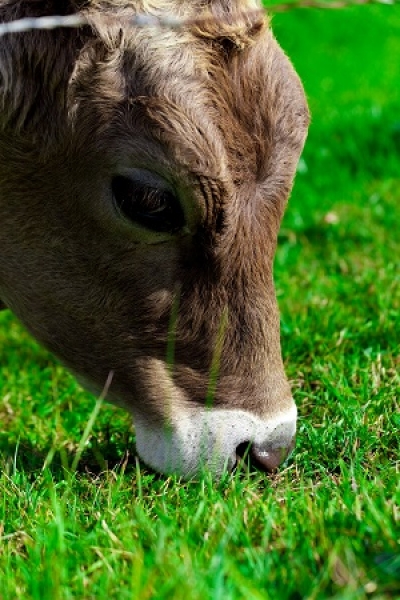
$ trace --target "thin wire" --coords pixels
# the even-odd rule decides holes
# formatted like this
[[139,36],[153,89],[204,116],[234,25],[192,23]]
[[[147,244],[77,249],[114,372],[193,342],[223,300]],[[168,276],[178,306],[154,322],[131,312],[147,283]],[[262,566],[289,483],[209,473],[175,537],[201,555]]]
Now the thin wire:
[[[61,16],[56,15],[33,18],[24,18],[0,24],[0,37],[10,33],[20,33],[35,30],[49,30],[57,28],[78,28],[90,23],[83,13],[78,13],[73,15]],[[293,0],[295,1],[276,4],[272,4],[266,7],[266,11],[271,13],[286,12],[297,9],[339,9],[354,6],[378,4],[391,5],[399,4],[400,0]],[[133,27],[143,27],[177,29],[198,25],[205,21],[209,20],[209,17],[194,19],[182,19],[172,16],[159,17],[146,14],[137,14],[130,17],[119,17],[105,13],[104,18],[116,22],[123,22]],[[261,9],[239,13],[236,15],[219,18],[220,21],[245,18],[251,19],[259,16],[265,12]]]
[[34,18],[24,18],[0,24],[0,36],[3,36],[9,33],[19,33],[38,29],[45,30],[52,29],[60,27],[65,28],[77,28],[87,24],[87,20],[82,14],[73,14],[75,15],[61,16],[49,16]]
[[395,5],[400,3],[399,0],[320,0],[294,0],[294,1],[267,6],[267,12],[287,12],[296,9],[341,9],[349,7],[381,4],[382,5]]

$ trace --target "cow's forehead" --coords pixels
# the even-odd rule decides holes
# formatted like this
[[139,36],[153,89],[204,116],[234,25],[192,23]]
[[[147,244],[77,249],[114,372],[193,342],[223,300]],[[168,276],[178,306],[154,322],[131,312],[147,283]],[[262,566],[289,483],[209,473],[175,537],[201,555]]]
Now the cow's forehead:
[[[254,119],[242,119],[240,113],[244,107],[238,107],[243,98],[239,88],[242,84],[235,75],[235,68],[230,69],[233,63],[245,62],[250,48],[259,38],[259,29],[253,32],[252,23],[244,25],[240,17],[228,26],[224,21],[210,18],[200,22],[201,26],[194,25],[175,28],[137,28],[100,18],[94,13],[93,21],[100,45],[94,41],[94,62],[99,65],[104,47],[107,52],[102,70],[89,71],[95,79],[85,77],[86,83],[85,97],[96,103],[106,95],[111,102],[120,107],[128,102],[131,106],[131,113],[145,110],[145,118],[152,128],[158,127],[166,132],[166,138],[173,145],[175,132],[180,139],[178,146],[189,145],[194,153],[219,160],[219,175],[228,162],[237,164],[231,165],[237,178],[242,171],[244,178],[253,172],[257,153],[256,143],[261,136],[252,134]],[[261,110],[255,89],[255,96],[246,98],[246,112],[252,114]],[[150,7],[156,15],[163,14],[167,3],[155,2]],[[211,167],[202,160],[199,169],[204,175]],[[145,3],[135,3],[136,12],[149,7]],[[187,2],[182,18],[188,18]],[[173,3],[169,3],[168,15],[173,9]],[[263,40],[270,39],[269,31]],[[137,136],[138,120],[135,124]],[[94,93],[88,93],[89,86]],[[175,3],[179,15],[179,5]],[[266,25],[261,18],[261,26]]]
[[[122,20],[104,18],[104,14],[92,13],[94,36],[83,49],[74,77],[76,86],[71,101],[83,109],[80,114],[91,126],[85,128],[92,138],[92,132],[111,131],[119,146],[137,144],[141,130],[145,130],[165,147],[173,162],[204,179],[238,189],[244,186],[247,191],[267,181],[274,205],[283,206],[289,191],[297,158],[303,144],[308,121],[307,107],[299,80],[275,41],[264,17],[258,15],[258,21],[247,20],[237,12],[230,21],[223,18],[237,3],[217,1],[200,3],[203,8],[220,4],[223,17],[218,20],[218,10],[208,19],[177,28],[132,27]],[[192,11],[194,3],[169,3],[155,1],[151,3],[129,3],[126,14],[146,10],[160,16],[173,12],[185,19],[200,16]],[[155,147],[143,142],[142,157]],[[121,1],[117,6],[127,5]]]
[[[267,19],[259,14],[251,20],[246,19],[244,11],[236,13],[225,10],[221,13],[205,9],[206,5],[227,4],[223,2],[206,2],[199,0],[188,3],[159,1],[149,2],[126,2],[122,0],[112,3],[114,9],[111,14],[100,10],[101,2],[89,3],[88,18],[100,40],[108,50],[125,68],[134,72],[136,79],[142,75],[141,84],[146,76],[152,87],[171,89],[174,78],[179,79],[182,87],[187,83],[204,84],[204,89],[210,86],[214,78],[220,79],[226,71],[228,55],[245,49],[257,41],[258,35],[267,25]],[[129,16],[143,12],[161,18],[167,18],[175,15],[181,19],[181,26],[139,26],[129,23]],[[234,1],[226,5],[235,5]]]

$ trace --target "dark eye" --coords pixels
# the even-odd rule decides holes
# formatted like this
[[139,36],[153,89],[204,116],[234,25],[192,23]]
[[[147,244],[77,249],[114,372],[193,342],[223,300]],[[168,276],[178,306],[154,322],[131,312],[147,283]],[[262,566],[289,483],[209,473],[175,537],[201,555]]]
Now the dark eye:
[[167,232],[171,233],[176,232],[182,228],[185,222],[182,208],[179,202],[172,192],[164,187],[160,187],[155,183],[124,176],[115,176],[112,181],[112,190],[115,204],[123,215],[128,219],[146,228],[156,232]]

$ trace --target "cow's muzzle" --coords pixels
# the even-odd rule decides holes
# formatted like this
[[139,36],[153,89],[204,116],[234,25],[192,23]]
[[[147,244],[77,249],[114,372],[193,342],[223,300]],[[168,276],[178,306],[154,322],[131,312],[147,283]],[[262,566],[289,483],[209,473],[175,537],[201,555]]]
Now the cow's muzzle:
[[236,465],[242,449],[246,447],[256,465],[267,471],[274,471],[285,459],[294,447],[297,411],[293,401],[290,408],[264,419],[243,410],[216,409],[190,409],[173,416],[164,426],[139,415],[135,416],[136,441],[138,453],[144,462],[156,470],[165,473],[175,473],[188,479],[204,470],[211,471],[218,478],[224,470],[232,470]]

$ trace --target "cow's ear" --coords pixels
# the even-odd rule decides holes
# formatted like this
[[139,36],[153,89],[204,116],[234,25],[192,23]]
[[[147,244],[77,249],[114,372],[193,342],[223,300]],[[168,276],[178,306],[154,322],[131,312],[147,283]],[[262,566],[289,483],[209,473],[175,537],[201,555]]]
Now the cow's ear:
[[1,12],[6,21],[15,20],[28,17],[31,18],[54,15],[66,15],[71,14],[80,10],[87,4],[87,0],[9,0],[6,2],[1,2]]
[[268,20],[262,7],[257,0],[210,0],[207,13],[202,13],[198,20],[194,23],[192,30],[194,34],[203,39],[208,40],[215,46],[219,46],[223,53],[224,57],[229,59],[232,55],[252,45],[268,25]]
[[[66,91],[77,56],[81,47],[84,34],[82,30],[60,28],[53,30],[34,30],[21,33],[8,33],[0,38],[0,131],[11,128],[13,134],[31,131],[46,137],[46,126],[56,132],[59,123],[54,122],[66,111],[67,96]],[[28,17],[39,17],[57,14],[61,15],[72,14],[78,10],[82,2],[64,1],[35,0],[36,1],[13,1],[0,3],[0,22],[9,22]]]

